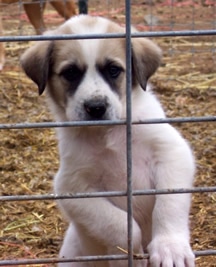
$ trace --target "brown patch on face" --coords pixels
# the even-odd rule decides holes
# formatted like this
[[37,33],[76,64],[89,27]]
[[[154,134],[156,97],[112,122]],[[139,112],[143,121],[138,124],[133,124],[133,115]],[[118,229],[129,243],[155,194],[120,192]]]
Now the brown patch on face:
[[81,80],[85,73],[86,69],[85,61],[79,44],[77,40],[63,40],[59,41],[54,41],[53,48],[53,55],[54,61],[52,67],[52,71],[48,83],[47,91],[53,100],[57,104],[63,108],[65,108],[67,101],[67,96],[74,94]]
[[109,84],[110,88],[120,96],[125,93],[125,73],[126,69],[125,60],[125,41],[122,39],[107,39],[105,40],[101,40],[100,46],[99,48],[98,57],[96,61],[96,67],[98,71],[105,81]]
[[[125,81],[126,81],[125,77],[126,65],[125,60],[126,56],[125,49],[125,38],[108,38],[106,39],[101,39],[98,54],[97,63],[97,68],[104,79],[110,86],[112,90],[116,92],[120,96],[125,95],[125,86],[126,88]],[[106,28],[107,33],[123,33],[124,29],[115,23],[110,21]]]

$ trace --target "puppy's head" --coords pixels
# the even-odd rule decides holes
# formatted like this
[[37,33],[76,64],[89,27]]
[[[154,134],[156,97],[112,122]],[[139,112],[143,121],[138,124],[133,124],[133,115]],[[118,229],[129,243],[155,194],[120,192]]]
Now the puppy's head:
[[[126,82],[125,74],[126,68],[125,38],[118,39],[104,39],[70,40],[40,41],[26,51],[21,58],[21,63],[24,70],[29,77],[37,84],[40,95],[46,89],[52,108],[58,119],[63,120],[94,120],[117,119],[122,118],[124,105]],[[156,70],[160,64],[161,50],[152,42],[145,38],[134,38],[132,41],[132,69],[133,90],[140,86],[145,90],[149,78]],[[94,17],[81,15],[72,18],[55,30],[47,33],[51,35],[72,34],[85,34],[124,33],[124,29],[115,23],[100,17]]]

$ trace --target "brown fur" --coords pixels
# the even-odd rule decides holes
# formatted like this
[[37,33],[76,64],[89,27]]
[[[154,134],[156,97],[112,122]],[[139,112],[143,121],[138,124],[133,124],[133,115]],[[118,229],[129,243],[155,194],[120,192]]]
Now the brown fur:
[[[40,2],[34,2],[34,0],[29,0],[31,1],[24,0],[23,3],[24,8],[27,15],[31,24],[32,24],[37,34],[42,34],[46,27],[45,26],[43,18],[43,12],[45,7],[45,3],[41,4]],[[50,3],[56,10],[60,15],[66,19],[68,19],[72,16],[76,14],[75,4],[73,0],[69,0],[65,1],[61,0],[56,0],[58,1],[50,1]],[[5,56],[4,45],[1,41],[0,46],[0,70],[2,69],[5,62]],[[1,11],[3,11],[3,5],[12,4],[18,2],[18,0],[0,0]],[[3,30],[1,14],[0,16],[0,34],[3,35]]]

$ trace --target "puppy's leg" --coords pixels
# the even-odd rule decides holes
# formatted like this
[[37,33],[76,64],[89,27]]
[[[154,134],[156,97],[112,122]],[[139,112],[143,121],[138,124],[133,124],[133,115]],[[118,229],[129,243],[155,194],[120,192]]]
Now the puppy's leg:
[[[86,233],[85,229],[77,227],[75,224],[71,223],[65,235],[64,241],[60,251],[60,258],[63,259],[68,259],[73,258],[79,256],[105,255],[106,251],[104,247],[100,244],[96,242],[96,240],[88,236],[88,233]],[[108,262],[106,261],[99,261],[95,262],[91,261],[84,261],[86,262],[61,263],[60,262],[59,267],[109,267]]]
[[62,17],[64,17],[66,20],[75,15],[76,15],[76,12],[75,5],[74,1],[70,0],[66,1],[51,1],[50,3]]
[[24,8],[27,15],[29,19],[29,20],[35,29],[36,33],[38,34],[42,34],[45,30],[45,25],[43,19],[43,12],[45,7],[45,3],[44,2],[41,6],[40,3],[27,3],[29,4],[24,4]]
[[[113,205],[111,201],[105,198],[93,199],[65,199],[59,201],[60,208],[70,221],[76,220],[76,224],[83,228],[86,234],[93,243],[95,241],[105,247],[107,252],[111,251],[119,254],[118,246],[124,249],[127,249],[128,240],[127,235],[127,212]],[[69,185],[73,184],[78,185],[76,189],[77,191],[82,192],[81,187],[88,188],[88,192],[90,192],[85,179],[83,180],[81,175],[73,176],[73,180],[71,177],[70,172],[67,174],[68,168],[64,168],[60,170],[55,178],[55,192],[58,194],[63,194],[67,192],[73,192],[74,186],[72,190],[68,189],[68,181],[70,181]],[[133,220],[133,243],[134,253],[143,253],[141,229],[135,220]],[[86,248],[86,256],[89,253],[88,248]],[[118,261],[116,261],[116,267],[118,267]]]
[[[86,233],[85,229],[76,227],[75,225],[71,223],[65,235],[64,241],[60,251],[60,259],[69,259],[78,256],[82,256],[113,255],[117,254],[117,249],[107,249],[99,242],[92,238]],[[121,260],[115,261],[98,261],[92,262],[94,261],[63,263],[59,263],[58,267],[125,267],[127,264],[127,260]],[[143,260],[134,261],[134,267],[147,267],[147,261]],[[118,254],[122,253],[119,250]]]
[[[68,259],[72,258],[76,256],[82,256],[82,252],[79,238],[75,227],[76,226],[71,223],[65,235],[64,241],[60,251],[60,259]],[[59,263],[58,266],[61,267],[84,267],[84,264],[82,263],[70,262],[68,263]]]
[[[189,213],[191,198],[189,194],[172,194],[168,195],[157,195],[152,217],[153,221],[152,230],[152,240],[148,248],[150,259],[151,267],[157,267],[164,266],[171,267],[175,266],[188,267],[194,267],[194,256],[189,243]],[[194,160],[190,149],[184,140],[170,125],[159,126],[158,131],[156,126],[152,127],[160,134],[154,142],[156,160],[155,169],[155,184],[157,189],[191,188],[194,174]]]

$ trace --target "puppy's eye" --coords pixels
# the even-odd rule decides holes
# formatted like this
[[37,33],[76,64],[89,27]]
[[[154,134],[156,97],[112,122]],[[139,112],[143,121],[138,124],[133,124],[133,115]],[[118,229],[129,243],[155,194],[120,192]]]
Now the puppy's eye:
[[63,70],[61,71],[60,75],[65,79],[70,82],[73,82],[81,79],[84,73],[84,70],[80,68],[76,65],[72,65],[70,66],[69,66]]
[[114,79],[115,79],[119,76],[122,71],[122,68],[118,66],[114,65],[108,65],[107,67],[107,71],[110,77]]

